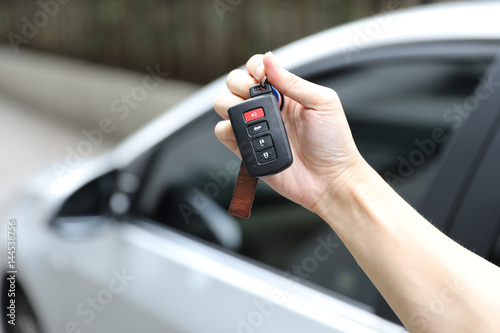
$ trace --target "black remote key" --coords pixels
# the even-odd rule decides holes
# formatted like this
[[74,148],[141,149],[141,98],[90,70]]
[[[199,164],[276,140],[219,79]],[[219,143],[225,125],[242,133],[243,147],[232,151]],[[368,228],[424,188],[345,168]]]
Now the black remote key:
[[273,92],[273,88],[268,82],[251,86],[250,91],[251,98],[243,102],[236,104],[228,109],[228,113],[241,155],[244,164],[249,175],[253,177],[263,177],[272,175],[281,172],[287,168],[292,164],[293,160],[289,142],[277,102]]

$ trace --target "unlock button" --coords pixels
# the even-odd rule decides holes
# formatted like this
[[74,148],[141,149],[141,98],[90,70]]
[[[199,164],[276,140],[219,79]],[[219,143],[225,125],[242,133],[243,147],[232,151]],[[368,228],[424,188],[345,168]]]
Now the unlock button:
[[255,151],[259,151],[264,150],[273,146],[273,143],[270,135],[268,135],[252,140],[252,144],[255,150]]

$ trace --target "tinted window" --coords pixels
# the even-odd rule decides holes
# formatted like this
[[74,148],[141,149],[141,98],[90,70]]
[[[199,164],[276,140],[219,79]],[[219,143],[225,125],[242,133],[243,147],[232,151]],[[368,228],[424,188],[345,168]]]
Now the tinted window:
[[[379,294],[336,235],[317,216],[280,196],[260,181],[255,199],[252,217],[248,220],[231,217],[225,213],[230,201],[240,161],[215,138],[213,128],[220,119],[215,113],[211,112],[162,143],[155,152],[136,206],[136,214],[180,230],[210,242],[227,247],[245,256],[288,272],[322,287],[372,306],[379,300]],[[334,88],[340,95],[358,147],[368,162],[396,188],[411,204],[418,205],[432,179],[436,167],[434,161],[451,130],[452,122],[446,120],[445,113],[459,103],[473,90],[486,64],[432,62],[428,61],[401,61],[351,68],[314,78],[316,82]],[[408,173],[401,174],[401,160],[409,160]],[[440,129],[440,143],[432,138],[436,129]],[[428,143],[427,139],[433,140],[433,147]],[[417,161],[417,156],[422,156],[422,161]],[[395,182],[387,175],[394,175]]]
[[115,172],[111,172],[96,179],[83,186],[69,197],[64,203],[57,215],[57,217],[88,216],[96,216],[104,213],[108,206],[112,191],[113,191],[116,177]]
[[471,94],[478,83],[479,78],[489,62],[450,62],[430,61],[403,61],[387,63],[377,63],[372,65],[353,67],[317,78],[315,82],[335,89],[340,96],[358,147],[367,161],[411,203],[418,205],[433,175],[426,170],[438,154],[442,145],[450,136],[450,131],[458,128],[459,122],[457,113],[465,98]]
[[492,252],[490,256],[490,261],[491,261],[495,264],[500,267],[500,233],[499,236],[498,235],[497,240]]

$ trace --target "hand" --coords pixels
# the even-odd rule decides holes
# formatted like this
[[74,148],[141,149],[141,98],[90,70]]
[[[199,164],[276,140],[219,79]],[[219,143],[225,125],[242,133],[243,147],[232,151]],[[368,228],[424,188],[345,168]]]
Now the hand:
[[214,100],[214,108],[225,120],[218,123],[215,129],[216,137],[231,150],[240,156],[228,116],[227,109],[231,106],[249,98],[249,88],[260,82],[265,75],[270,83],[285,96],[285,104],[282,115],[291,146],[294,161],[291,167],[280,173],[262,179],[279,193],[318,214],[328,203],[325,197],[335,195],[360,167],[366,164],[356,148],[340,101],[336,92],[331,89],[317,85],[300,78],[284,69],[278,64],[273,54],[269,52],[264,55],[255,55],[249,59],[246,65],[247,72],[238,69],[231,72],[225,81],[231,93],[221,94]]

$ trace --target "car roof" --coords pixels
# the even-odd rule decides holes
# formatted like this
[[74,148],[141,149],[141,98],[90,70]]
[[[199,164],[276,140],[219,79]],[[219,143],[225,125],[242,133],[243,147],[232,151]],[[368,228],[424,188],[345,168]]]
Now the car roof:
[[[500,1],[460,2],[436,4],[401,10],[397,10],[396,5],[400,1],[390,1],[387,10],[377,15],[329,29],[294,42],[274,51],[282,65],[290,70],[326,57],[353,52],[363,49],[395,44],[437,41],[482,40],[500,40],[500,25],[498,19],[500,12]],[[226,89],[224,77],[216,80],[154,120],[127,139],[112,152],[111,157],[114,167],[119,168],[126,166],[134,159],[175,131],[203,114],[209,109],[215,96]]]
[[473,40],[500,40],[500,24],[498,24],[498,18],[500,14],[500,1],[482,1],[480,2],[460,2],[436,4],[395,11],[390,9],[377,15],[323,31],[283,47],[279,51],[287,54],[287,61],[291,62],[296,66],[302,65],[304,61],[310,62],[328,55],[334,55],[361,49],[401,43],[413,43],[435,41]]

